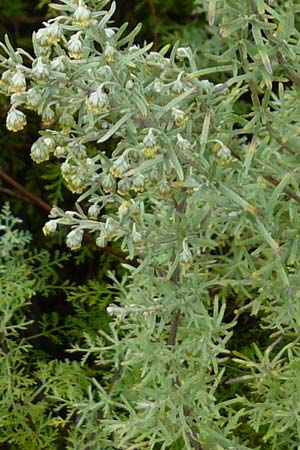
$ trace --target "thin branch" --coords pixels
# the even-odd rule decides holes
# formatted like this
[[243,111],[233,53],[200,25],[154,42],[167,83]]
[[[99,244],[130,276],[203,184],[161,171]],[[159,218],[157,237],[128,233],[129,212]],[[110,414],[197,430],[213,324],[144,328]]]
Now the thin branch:
[[254,0],[248,0],[248,3],[253,13],[253,14],[257,15],[258,13],[257,5],[256,4]]
[[[176,308],[172,313],[170,329],[168,339],[168,345],[174,350],[176,344],[176,340],[180,321],[181,313],[180,309]],[[201,444],[196,439],[196,430],[194,425],[191,425],[185,432],[189,440],[191,445],[194,450],[202,450]],[[177,288],[180,283],[180,267],[179,263],[178,263],[171,278],[171,280]],[[175,200],[175,208],[178,213],[185,213],[186,204],[184,200],[178,203]],[[187,419],[191,419],[190,408],[188,405],[184,405],[183,410],[184,414]],[[175,388],[179,388],[181,385],[181,381],[176,373],[173,383]],[[170,370],[170,366],[171,365],[167,364],[167,369]],[[173,256],[173,262],[175,257],[175,253]]]
[[6,341],[5,336],[3,332],[0,332],[0,348],[5,355],[7,355],[9,352],[9,348]]
[[285,63],[285,58],[283,54],[279,51],[277,53],[277,57],[278,61],[282,67],[285,71],[288,77],[292,82],[298,86],[300,86],[300,74],[296,71],[290,67],[286,64]]
[[[283,191],[289,198],[294,200],[299,203],[300,203],[300,196],[299,196],[290,189],[288,188],[284,188]],[[276,186],[280,183],[279,182],[276,178],[269,176],[263,176],[265,179],[275,186]]]
[[[112,247],[106,246],[101,248],[97,247],[98,250],[116,257],[120,259],[125,260],[127,264],[131,265],[135,267],[138,267],[139,263],[137,259],[136,258],[132,259],[127,259],[128,254],[120,250],[114,248]],[[94,237],[91,234],[87,233],[85,235],[85,240],[89,243],[91,243],[95,241]]]
[[[181,313],[179,309],[175,309],[172,314],[170,330],[168,338],[168,344],[172,346],[174,346],[176,342],[176,338],[180,319],[180,315]],[[180,267],[179,263],[178,263],[171,278],[171,280],[174,284],[175,286],[179,286],[180,280]],[[185,200],[178,202],[174,199],[175,208],[178,214],[179,213],[184,213],[186,206]],[[173,260],[174,262],[176,256],[174,253],[173,256]]]
[[181,314],[180,310],[177,309],[173,312],[171,320],[170,330],[168,338],[168,345],[173,346],[175,346],[176,342],[176,338]]
[[288,143],[289,142],[284,142],[284,141],[269,124],[268,126],[267,124],[266,128],[271,137],[273,137],[283,150],[285,150],[289,153],[293,155],[295,154],[295,152],[290,146]]
[[[187,431],[186,433],[191,443],[194,450],[202,450],[202,448],[199,442],[195,439],[196,433],[195,427],[193,424],[191,427],[191,431]],[[189,406],[185,405],[183,407],[183,411],[186,418],[190,417],[190,410]]]
[[6,188],[0,187],[0,194],[1,192],[4,196],[5,195],[16,198],[25,202],[30,203],[30,201],[24,196],[11,190]]
[[30,201],[35,204],[43,210],[48,213],[50,212],[51,208],[48,204],[34,194],[24,187],[19,183],[3,171],[3,170],[0,166],[0,177],[4,180],[9,184],[15,188],[22,194]]
[[[299,203],[300,203],[300,196],[299,196],[293,191],[290,188],[286,187],[283,190],[283,191],[289,198],[294,200]],[[281,182],[272,176],[262,175],[263,178],[267,181],[276,186]],[[239,155],[236,152],[232,151],[232,153],[240,162],[241,160],[241,159]]]
[[[176,339],[179,325],[180,317],[181,313],[179,309],[175,309],[172,314],[171,321],[170,329],[168,339],[168,345],[173,346],[175,346],[176,342]],[[180,279],[180,268],[178,263],[177,266],[171,278],[171,281],[177,286],[179,285]],[[175,255],[173,255],[173,260],[175,259]]]
[[150,8],[152,18],[153,22],[153,46],[154,50],[157,50],[158,46],[158,19],[154,2],[153,0],[148,0]]

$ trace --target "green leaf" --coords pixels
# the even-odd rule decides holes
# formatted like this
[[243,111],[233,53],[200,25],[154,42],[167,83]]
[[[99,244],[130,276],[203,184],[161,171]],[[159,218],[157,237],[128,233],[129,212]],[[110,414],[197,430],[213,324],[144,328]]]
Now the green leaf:
[[114,135],[119,129],[128,119],[130,116],[131,118],[132,113],[133,112],[129,111],[121,117],[102,137],[97,140],[97,143],[102,143],[106,141]]

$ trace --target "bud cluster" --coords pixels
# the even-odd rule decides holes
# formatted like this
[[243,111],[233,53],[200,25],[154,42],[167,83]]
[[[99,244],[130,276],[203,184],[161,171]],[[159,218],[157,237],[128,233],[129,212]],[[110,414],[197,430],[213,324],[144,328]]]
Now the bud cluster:
[[[112,3],[110,10],[95,12],[87,1],[70,2],[67,15],[49,21],[32,36],[36,55],[32,62],[32,68],[24,67],[21,62],[14,68],[9,62],[1,80],[1,89],[12,95],[12,106],[7,117],[7,127],[13,131],[21,130],[26,124],[26,115],[20,110],[20,106],[36,111],[41,117],[44,130],[41,137],[31,147],[31,158],[38,163],[49,160],[52,155],[61,160],[61,174],[68,188],[75,194],[84,194],[86,212],[81,218],[82,222],[69,217],[67,225],[74,227],[66,239],[70,248],[78,248],[82,239],[82,230],[91,228],[96,234],[95,223],[101,228],[96,245],[103,245],[112,239],[122,238],[128,247],[139,248],[148,228],[152,227],[147,210],[152,207],[160,216],[163,207],[181,195],[193,195],[194,188],[190,188],[190,158],[194,158],[193,163],[199,164],[192,151],[200,140],[201,130],[192,129],[195,115],[201,127],[205,114],[197,111],[199,99],[197,94],[204,92],[206,96],[213,95],[213,89],[210,82],[189,77],[188,63],[194,58],[189,47],[178,48],[171,57],[166,57],[168,46],[160,52],[152,51],[150,45],[135,45],[130,37],[126,48],[126,38],[119,39],[118,28],[107,26],[115,7]],[[55,218],[45,225],[45,234],[54,232],[60,219]],[[181,256],[181,264],[187,269],[190,259],[190,250],[185,247]],[[100,210],[105,211],[109,206],[114,222],[100,220]],[[226,158],[224,150],[217,155],[220,161]],[[176,66],[175,58],[183,64]]]
[[71,192],[76,193],[82,193],[89,185],[93,183],[94,176],[96,168],[95,164],[92,159],[88,158],[82,160],[73,158],[68,158],[61,166],[61,172],[64,179],[67,185]]

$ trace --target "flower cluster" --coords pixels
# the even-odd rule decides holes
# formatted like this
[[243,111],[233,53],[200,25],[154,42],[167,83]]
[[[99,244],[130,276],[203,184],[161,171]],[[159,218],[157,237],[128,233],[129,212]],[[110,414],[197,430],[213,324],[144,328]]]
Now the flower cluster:
[[[155,208],[159,214],[163,204],[180,195],[191,196],[197,190],[197,182],[191,174],[191,157],[194,165],[199,164],[192,151],[200,140],[201,131],[192,128],[195,118],[206,127],[205,113],[199,112],[197,107],[201,93],[205,92],[206,100],[213,95],[213,84],[207,80],[199,80],[191,75],[192,51],[187,47],[178,48],[171,57],[167,57],[168,45],[160,52],[152,51],[150,44],[143,46],[133,44],[132,38],[120,38],[117,27],[107,27],[116,5],[111,5],[110,10],[96,11],[80,0],[69,5],[69,15],[49,20],[33,36],[35,55],[31,69],[22,64],[21,55],[16,52],[20,61],[14,69],[9,59],[1,81],[2,90],[11,95],[12,105],[7,117],[7,128],[13,131],[20,131],[26,124],[26,116],[22,109],[27,108],[35,111],[40,115],[44,131],[31,148],[31,158],[38,163],[47,161],[53,156],[60,159],[62,176],[68,188],[75,194],[83,194],[89,205],[81,222],[68,223],[73,229],[72,239],[77,228],[82,231],[93,225],[89,222],[86,227],[82,227],[87,217],[102,224],[98,213],[109,205],[114,208],[116,222],[122,224],[122,233],[112,233],[106,228],[102,230],[101,243],[123,236],[124,245],[135,246],[138,251],[141,238],[152,225],[138,215],[132,205],[131,199],[139,206]],[[219,161],[228,159],[223,146],[216,156]],[[105,154],[106,141],[115,148],[110,157]],[[182,255],[182,264],[187,268],[189,257],[186,248]],[[54,229],[54,221],[45,228],[46,233]]]

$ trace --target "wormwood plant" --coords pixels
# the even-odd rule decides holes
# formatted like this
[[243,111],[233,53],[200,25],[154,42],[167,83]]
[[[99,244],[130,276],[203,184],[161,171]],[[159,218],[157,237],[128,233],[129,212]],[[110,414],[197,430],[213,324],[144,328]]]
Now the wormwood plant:
[[69,449],[191,449],[200,450],[299,449],[300,436],[299,357],[299,201],[299,34],[294,21],[300,9],[296,1],[230,0],[198,1],[198,8],[207,14],[211,37],[206,67],[202,67],[191,48],[177,45],[152,52],[150,44],[134,45],[139,27],[126,35],[126,24],[117,29],[111,21],[116,5],[105,0],[81,1],[62,0],[52,6],[61,14],[50,20],[33,36],[34,57],[21,49],[14,50],[8,40],[3,45],[1,91],[12,98],[6,128],[15,132],[26,126],[26,109],[34,109],[42,119],[41,135],[31,148],[31,158],[39,164],[53,157],[58,159],[62,175],[70,190],[78,195],[73,211],[64,211],[55,205],[44,228],[45,234],[54,233],[59,225],[69,228],[66,243],[73,250],[80,248],[85,231],[93,234],[98,247],[118,240],[136,265],[126,264],[130,280],[123,284],[112,278],[120,293],[107,309],[112,318],[110,331],[99,330],[98,336],[86,334],[85,343],[73,347],[74,354],[82,354],[84,366],[92,358],[99,371],[107,370],[106,375],[90,377],[88,391],[66,391],[64,377],[48,373],[49,394],[67,427],[65,438]]

